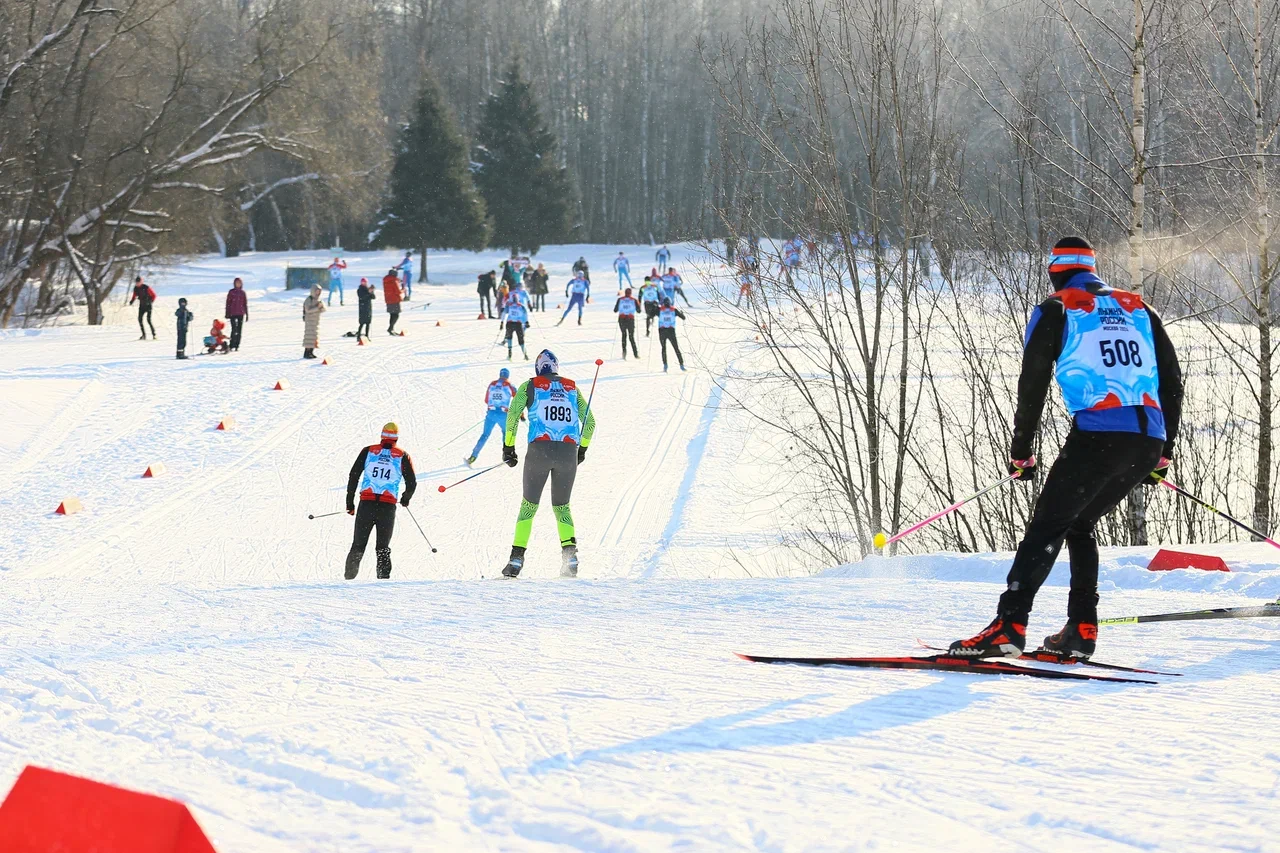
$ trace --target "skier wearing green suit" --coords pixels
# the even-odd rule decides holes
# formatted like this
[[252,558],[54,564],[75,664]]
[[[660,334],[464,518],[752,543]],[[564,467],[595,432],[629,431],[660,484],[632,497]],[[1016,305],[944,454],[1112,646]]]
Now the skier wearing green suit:
[[508,411],[502,459],[512,468],[519,464],[515,444],[521,414],[528,412],[528,439],[523,476],[523,496],[515,529],[514,543],[509,560],[502,573],[506,578],[517,578],[522,568],[535,517],[546,482],[550,478],[552,509],[556,518],[562,550],[561,577],[576,577],[578,566],[575,528],[569,504],[578,465],[583,462],[595,428],[595,419],[584,396],[573,381],[559,375],[558,361],[553,353],[544,349],[535,360],[536,376],[520,385]]

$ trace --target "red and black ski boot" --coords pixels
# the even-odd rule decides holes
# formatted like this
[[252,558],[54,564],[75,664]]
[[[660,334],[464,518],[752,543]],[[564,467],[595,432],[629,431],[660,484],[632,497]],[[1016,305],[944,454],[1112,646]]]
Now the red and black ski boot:
[[1044,639],[1042,648],[1061,655],[1082,659],[1089,659],[1095,653],[1098,628],[1097,623],[1068,621],[1060,631]]
[[1007,657],[1016,658],[1024,652],[1026,641],[1026,628],[1025,619],[1020,623],[1012,617],[998,615],[985,629],[973,637],[953,642],[950,646],[948,653],[953,656],[982,658],[997,657]]

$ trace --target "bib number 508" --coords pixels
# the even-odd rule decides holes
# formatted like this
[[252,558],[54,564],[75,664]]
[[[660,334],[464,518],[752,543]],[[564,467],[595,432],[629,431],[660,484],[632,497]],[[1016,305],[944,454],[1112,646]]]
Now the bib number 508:
[[1109,368],[1117,365],[1128,366],[1142,366],[1139,341],[1134,340],[1105,340],[1099,341],[1101,355],[1104,366]]

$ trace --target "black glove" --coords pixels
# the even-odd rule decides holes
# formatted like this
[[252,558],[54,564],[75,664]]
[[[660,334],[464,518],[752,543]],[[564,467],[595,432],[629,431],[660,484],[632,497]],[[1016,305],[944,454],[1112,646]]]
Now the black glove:
[[1160,484],[1168,475],[1168,469],[1172,461],[1169,457],[1162,456],[1159,461],[1156,468],[1143,480],[1143,484],[1148,486]]
[[587,449],[585,446],[579,445],[577,451],[577,462],[580,464],[584,462]]
[[518,462],[518,457],[514,446],[504,445],[502,453],[502,459],[508,466],[513,468],[517,466]]
[[355,509],[353,505],[348,505],[346,512],[350,515],[355,515]]
[[399,502],[402,507],[409,508],[410,499],[407,494],[402,496]]
[[1016,475],[1015,479],[1020,482],[1028,482],[1034,480],[1035,475],[1037,468],[1037,461],[1034,454],[1025,459],[1010,459],[1007,470],[1010,475]]

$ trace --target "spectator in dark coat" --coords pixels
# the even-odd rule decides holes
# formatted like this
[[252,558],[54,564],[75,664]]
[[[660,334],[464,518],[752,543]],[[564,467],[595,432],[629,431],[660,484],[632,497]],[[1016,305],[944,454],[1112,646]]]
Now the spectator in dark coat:
[[243,325],[248,319],[247,295],[243,288],[242,278],[236,277],[226,297],[225,314],[230,323],[231,331],[229,343],[229,350],[238,351],[240,346]]
[[367,278],[361,278],[357,292],[358,306],[358,324],[357,337],[358,341],[369,337],[372,318],[372,302],[376,300],[376,291],[368,282]]
[[491,270],[478,276],[477,292],[480,300],[480,311],[482,315],[486,315],[489,319],[496,319],[492,312],[492,303],[491,294],[497,288],[496,271]]
[[549,276],[543,264],[539,263],[531,275],[528,289],[533,298],[533,309],[545,313],[546,297],[549,291]]

